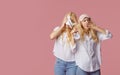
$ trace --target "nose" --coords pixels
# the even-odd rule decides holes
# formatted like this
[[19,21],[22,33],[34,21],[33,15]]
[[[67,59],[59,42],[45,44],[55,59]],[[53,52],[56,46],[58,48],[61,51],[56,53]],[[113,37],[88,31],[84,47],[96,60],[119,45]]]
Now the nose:
[[86,23],[89,23],[87,20]]

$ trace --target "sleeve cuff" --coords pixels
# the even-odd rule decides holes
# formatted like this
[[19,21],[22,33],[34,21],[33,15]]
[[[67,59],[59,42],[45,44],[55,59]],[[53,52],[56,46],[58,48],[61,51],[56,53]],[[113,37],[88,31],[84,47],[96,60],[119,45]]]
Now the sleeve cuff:
[[102,34],[101,33],[100,40],[104,40],[112,38],[112,34],[107,30],[105,30],[106,32],[106,34]]

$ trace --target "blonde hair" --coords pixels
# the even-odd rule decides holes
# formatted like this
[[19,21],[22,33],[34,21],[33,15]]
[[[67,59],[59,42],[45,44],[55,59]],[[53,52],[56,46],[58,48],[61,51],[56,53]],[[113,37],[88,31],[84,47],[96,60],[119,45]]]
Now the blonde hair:
[[[69,15],[71,20],[73,23],[77,23],[77,17],[75,13],[74,12],[70,12],[66,14],[63,20],[62,24],[65,24],[66,22],[67,16]],[[71,42],[73,37],[72,36],[71,32],[73,28],[72,26],[72,28],[68,27],[65,27],[63,30],[61,36],[62,34],[62,39],[63,37],[63,33],[66,32],[67,34],[67,41],[70,42]]]
[[[79,39],[82,41],[86,40],[85,39],[84,35],[86,34],[91,35],[91,36],[94,41],[95,42],[97,42],[95,43],[99,42],[97,34],[97,31],[96,31],[92,29],[91,28],[86,31],[85,30],[80,20],[78,26],[77,24],[78,31],[79,33],[81,38]],[[90,21],[91,24],[95,25],[91,20]]]

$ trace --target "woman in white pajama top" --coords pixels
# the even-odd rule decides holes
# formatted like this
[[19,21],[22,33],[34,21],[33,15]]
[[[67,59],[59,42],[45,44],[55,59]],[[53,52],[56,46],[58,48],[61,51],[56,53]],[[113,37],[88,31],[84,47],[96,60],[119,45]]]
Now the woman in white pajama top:
[[100,47],[100,43],[104,40],[108,39],[112,37],[111,33],[107,30],[101,28],[94,24],[89,16],[85,14],[82,14],[79,18],[79,24],[77,28],[78,28],[78,30],[80,38],[76,43],[77,43],[76,48],[77,51],[75,55],[75,60],[78,67],[77,70],[76,75],[100,75],[100,70],[101,60]]
[[73,24],[74,26],[76,22],[77,24],[77,18],[75,13],[71,12],[69,13],[65,16],[65,17],[63,21],[63,24],[60,26],[56,27],[50,35],[51,40],[52,39],[55,39],[55,42],[53,51],[55,58],[56,56],[56,61],[54,69],[54,74],[57,75],[76,75],[76,71],[75,56],[74,49],[76,46],[74,40],[74,36],[73,38],[72,32]]

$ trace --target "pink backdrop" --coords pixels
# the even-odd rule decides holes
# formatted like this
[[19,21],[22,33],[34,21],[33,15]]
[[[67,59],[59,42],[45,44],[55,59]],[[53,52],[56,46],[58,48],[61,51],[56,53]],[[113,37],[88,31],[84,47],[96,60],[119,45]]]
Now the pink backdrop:
[[65,14],[66,13],[70,11],[76,12],[77,16],[78,16],[82,13],[86,13],[91,16],[96,23],[100,26],[108,29],[112,32],[113,36],[112,40],[107,40],[103,42],[102,47],[102,60],[103,62],[101,67],[102,73],[102,75],[119,75],[120,73],[119,68],[120,70],[120,58],[119,60],[120,54],[120,38],[119,25],[120,11],[119,6],[120,8],[119,0],[0,0],[0,75],[52,75],[54,74],[53,69],[55,59],[52,53],[52,52],[54,41],[53,41],[49,39],[49,35],[52,30],[55,26],[60,25],[63,18]]

